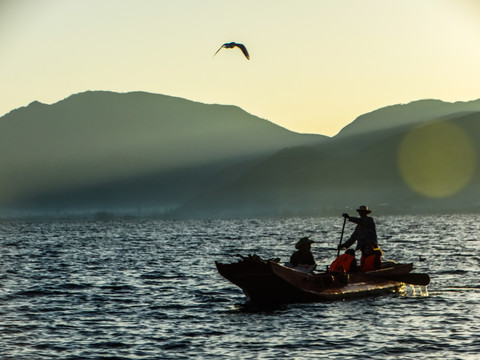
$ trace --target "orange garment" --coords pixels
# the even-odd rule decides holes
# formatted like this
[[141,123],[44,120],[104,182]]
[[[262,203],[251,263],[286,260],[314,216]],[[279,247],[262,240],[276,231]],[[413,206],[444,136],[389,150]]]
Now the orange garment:
[[349,272],[351,268],[352,264],[355,259],[355,257],[349,254],[343,254],[339,256],[338,256],[330,266],[329,271],[336,272]]
[[381,268],[381,257],[377,254],[373,254],[365,257],[362,255],[360,262],[360,268],[361,272],[366,272],[376,270]]

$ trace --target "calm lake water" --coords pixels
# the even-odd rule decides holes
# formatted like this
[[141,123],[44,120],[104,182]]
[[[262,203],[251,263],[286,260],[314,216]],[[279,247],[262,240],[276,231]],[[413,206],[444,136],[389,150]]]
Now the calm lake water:
[[[375,217],[380,242],[386,259],[415,263],[415,272],[429,272],[432,281],[428,288],[409,287],[405,293],[341,302],[298,304],[261,308],[248,305],[241,290],[228,282],[216,272],[214,261],[236,262],[235,254],[258,254],[264,258],[279,257],[286,262],[300,237],[308,236],[315,240],[313,251],[317,261],[323,267],[335,258],[343,218],[269,220],[159,221],[143,220],[101,222],[0,222],[0,359],[383,359],[480,359],[480,215],[429,217]],[[346,235],[353,231],[353,224],[347,224]]]

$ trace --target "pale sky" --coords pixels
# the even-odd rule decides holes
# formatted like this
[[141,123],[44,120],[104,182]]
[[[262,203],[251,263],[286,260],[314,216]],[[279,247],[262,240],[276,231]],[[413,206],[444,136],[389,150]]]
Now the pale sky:
[[[466,101],[480,98],[480,0],[168,0],[0,0],[0,116],[36,100],[50,104],[77,93],[89,90],[107,90],[119,92],[143,91],[180,97],[200,102],[236,105],[253,114],[296,132],[334,135],[358,116],[384,106],[427,98],[448,101]],[[233,41],[244,43],[252,59],[247,61],[238,49],[224,49],[213,57],[216,50],[224,43]]]

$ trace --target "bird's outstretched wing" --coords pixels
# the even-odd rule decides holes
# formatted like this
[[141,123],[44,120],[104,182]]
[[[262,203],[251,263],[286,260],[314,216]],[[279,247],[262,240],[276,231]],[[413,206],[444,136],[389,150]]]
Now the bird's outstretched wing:
[[245,46],[242,44],[236,43],[238,44],[234,45],[241,49],[242,52],[249,61],[250,59],[250,57],[248,52]]
[[213,56],[214,56],[227,44],[223,44],[215,53]]

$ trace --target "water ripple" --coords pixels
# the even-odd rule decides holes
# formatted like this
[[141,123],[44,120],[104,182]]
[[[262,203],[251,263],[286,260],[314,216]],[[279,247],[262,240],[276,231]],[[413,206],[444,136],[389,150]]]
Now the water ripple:
[[159,221],[71,222],[1,222],[0,301],[0,359],[265,359],[432,359],[476,359],[480,350],[480,288],[477,284],[480,273],[479,243],[480,217],[476,215],[453,216],[399,217],[380,217],[376,219],[380,242],[386,257],[402,262],[415,262],[416,272],[428,272],[433,280],[429,287],[407,287],[402,294],[340,302],[260,306],[247,303],[241,290],[230,284],[216,272],[214,261],[236,261],[235,254],[257,254],[265,258],[279,257],[288,260],[298,237],[309,236],[316,241],[313,248],[319,267],[329,264],[335,255],[342,223],[339,218],[259,220]]

